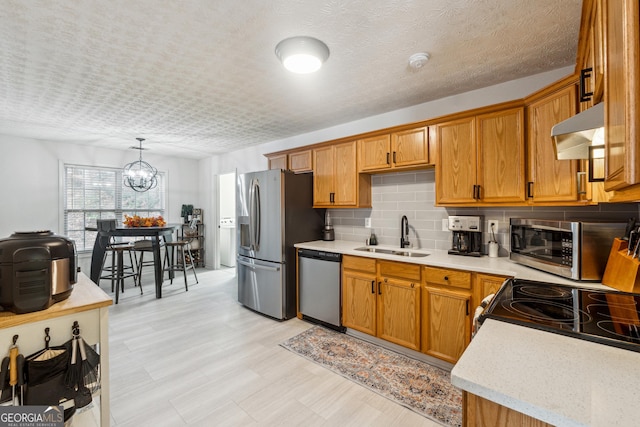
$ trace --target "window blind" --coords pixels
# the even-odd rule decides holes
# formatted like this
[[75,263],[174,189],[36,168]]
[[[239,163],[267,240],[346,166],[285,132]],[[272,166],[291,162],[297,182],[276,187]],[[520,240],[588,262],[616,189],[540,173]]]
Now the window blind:
[[166,198],[164,173],[158,172],[158,183],[155,188],[145,192],[137,192],[123,185],[122,169],[64,164],[64,232],[66,236],[75,240],[77,252],[92,251],[97,232],[85,229],[89,227],[96,228],[96,219],[116,219],[117,224],[122,224],[125,215],[154,216],[165,215],[165,202]]

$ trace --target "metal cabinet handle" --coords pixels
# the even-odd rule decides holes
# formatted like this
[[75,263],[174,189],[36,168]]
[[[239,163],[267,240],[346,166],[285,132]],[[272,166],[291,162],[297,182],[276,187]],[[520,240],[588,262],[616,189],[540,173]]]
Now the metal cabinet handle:
[[415,288],[415,284],[413,283],[411,283],[411,288]]
[[583,184],[585,180],[586,181],[587,176],[587,172],[577,172],[577,190],[578,194],[586,194],[586,182],[584,186]]
[[593,92],[586,92],[586,80],[592,76],[593,69],[590,67],[581,70],[580,73],[579,87],[580,97],[580,102],[585,102],[590,100],[593,95]]
[[449,280],[448,276],[444,276],[444,280],[446,281],[450,281]]
[[535,184],[531,181],[527,183],[527,198],[533,198],[533,184]]
[[390,154],[388,151],[386,154],[386,163],[389,164],[390,164]]
[[375,281],[372,280],[371,283],[371,293],[374,294],[375,294]]
[[394,150],[393,155],[393,163],[395,164],[397,162],[396,157],[396,153]]
[[335,193],[331,192],[330,195],[330,203],[335,203]]
[[469,301],[467,298],[466,303],[466,316],[469,316],[470,312],[469,307]]
[[381,295],[381,282],[378,282],[378,295]]

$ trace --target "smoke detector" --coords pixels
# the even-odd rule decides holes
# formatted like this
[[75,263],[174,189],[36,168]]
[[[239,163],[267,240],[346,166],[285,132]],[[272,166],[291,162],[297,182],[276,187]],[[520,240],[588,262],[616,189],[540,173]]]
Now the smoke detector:
[[427,62],[430,58],[430,55],[427,53],[415,53],[409,57],[409,67],[415,70],[417,70],[423,67]]

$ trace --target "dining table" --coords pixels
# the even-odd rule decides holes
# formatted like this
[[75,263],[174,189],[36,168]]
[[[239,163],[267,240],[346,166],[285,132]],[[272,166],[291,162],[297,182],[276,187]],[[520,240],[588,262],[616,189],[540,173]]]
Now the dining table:
[[[179,225],[173,224],[168,224],[164,226],[138,227],[118,227],[108,230],[96,230],[97,234],[92,254],[90,279],[97,284],[100,278],[103,260],[106,249],[112,237],[134,237],[147,238],[151,241],[151,245],[154,259],[155,284],[156,298],[162,298],[162,285],[164,273],[162,266],[162,261],[160,249],[161,245],[161,238],[165,242],[169,242],[173,240],[173,234],[179,227]],[[173,279],[173,271],[169,271],[170,278]]]

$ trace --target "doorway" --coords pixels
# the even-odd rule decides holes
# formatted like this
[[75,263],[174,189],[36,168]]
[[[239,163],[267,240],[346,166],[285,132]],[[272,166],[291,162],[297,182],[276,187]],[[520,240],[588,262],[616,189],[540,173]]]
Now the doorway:
[[230,173],[219,175],[218,184],[218,216],[219,222],[218,226],[219,236],[218,254],[217,258],[219,261],[220,269],[231,268],[235,268],[236,250],[236,234],[235,221],[236,197],[235,193],[236,173]]

